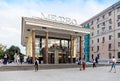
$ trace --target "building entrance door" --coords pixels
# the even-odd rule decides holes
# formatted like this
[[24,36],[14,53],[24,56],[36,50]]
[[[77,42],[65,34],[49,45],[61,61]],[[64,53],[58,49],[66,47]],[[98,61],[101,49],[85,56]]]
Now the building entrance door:
[[63,63],[67,63],[67,59],[66,54],[61,54],[55,55],[55,53],[50,53],[49,52],[48,57],[49,64],[56,64]]
[[59,59],[59,63],[66,63],[67,60],[66,55],[67,54],[59,54],[59,58],[57,59]]
[[49,64],[54,64],[54,56],[55,58],[54,53],[50,53],[48,54],[49,56],[48,55]]

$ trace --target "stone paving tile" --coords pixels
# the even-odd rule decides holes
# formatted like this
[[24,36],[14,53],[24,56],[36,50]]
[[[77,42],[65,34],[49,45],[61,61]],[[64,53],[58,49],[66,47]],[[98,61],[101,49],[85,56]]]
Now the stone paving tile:
[[32,71],[34,70],[28,71],[8,71],[0,72],[0,81],[120,81],[120,66],[115,67],[117,68],[117,73],[111,72],[109,72],[110,68],[110,66],[105,66],[107,67],[99,67],[92,69],[94,68],[88,68],[84,71],[79,71],[79,68],[59,69],[39,70],[38,72]]

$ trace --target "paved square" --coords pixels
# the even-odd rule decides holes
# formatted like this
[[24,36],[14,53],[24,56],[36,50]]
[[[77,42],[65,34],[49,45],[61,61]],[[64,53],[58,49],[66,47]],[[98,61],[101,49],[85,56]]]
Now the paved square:
[[94,69],[90,67],[88,68],[84,71],[79,71],[79,68],[75,68],[63,69],[55,69],[49,70],[51,69],[47,70],[40,70],[37,72],[30,70],[32,71],[12,71],[0,72],[0,81],[120,81],[120,66],[115,67],[117,68],[117,73],[111,72],[109,72],[110,68],[110,66],[105,66],[107,67],[100,67],[94,68]]

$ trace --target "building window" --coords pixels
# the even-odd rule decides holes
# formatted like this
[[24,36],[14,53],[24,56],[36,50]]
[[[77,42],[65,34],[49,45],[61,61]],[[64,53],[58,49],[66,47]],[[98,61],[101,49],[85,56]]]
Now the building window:
[[105,41],[105,37],[102,38],[102,43],[106,42]]
[[120,22],[118,22],[118,27],[120,27]]
[[99,18],[97,18],[97,22],[99,22]]
[[111,15],[111,11],[107,14],[109,14],[110,17]]
[[109,26],[109,30],[112,30],[112,28],[113,27]]
[[109,59],[111,59],[112,55],[113,54],[109,53]]
[[93,39],[92,41],[92,45],[94,43]]
[[118,52],[118,59],[120,59],[120,52]]
[[105,16],[105,15],[103,15],[102,17],[104,20]]
[[98,23],[97,28],[99,28],[99,24]]
[[102,27],[102,32],[106,31],[105,30],[105,27]]
[[91,51],[93,51],[93,47],[91,47]]
[[93,21],[92,20],[91,25],[93,25]]
[[97,46],[97,53],[99,50],[99,46]]
[[97,43],[99,43],[99,37],[97,40]]
[[112,19],[109,19],[109,24],[112,24]]
[[91,58],[94,59],[94,55],[92,53]]
[[117,16],[118,20],[120,19],[120,15]]
[[111,34],[110,36],[109,34],[109,40],[113,39],[112,38]]
[[120,7],[119,8],[118,6],[117,11],[120,12]]
[[92,32],[92,37],[94,34],[94,32]]
[[103,22],[103,26],[105,26],[105,22]]
[[118,38],[120,38],[120,33],[118,33]]
[[97,30],[97,35],[99,35],[99,30]]
[[118,42],[118,46],[120,49],[120,42]]
[[109,50],[111,50],[111,46],[112,48],[111,44],[109,44],[108,49]]

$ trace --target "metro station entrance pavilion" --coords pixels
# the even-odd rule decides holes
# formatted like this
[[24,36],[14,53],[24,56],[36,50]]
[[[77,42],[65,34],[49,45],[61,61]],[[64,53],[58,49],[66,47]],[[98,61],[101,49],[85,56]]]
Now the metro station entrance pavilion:
[[[22,17],[22,28],[21,33],[22,31],[21,41],[22,45],[26,47],[26,55],[32,57],[33,61],[35,60],[35,57],[39,58],[39,61],[48,64],[48,63],[51,64],[67,63],[71,63],[75,62],[76,57],[82,57],[83,47],[82,37],[87,34],[90,34],[91,30],[90,29],[86,29],[76,25],[72,25],[64,23],[56,22],[39,18],[36,18]],[[78,49],[76,43],[77,45],[76,38],[78,37],[80,38],[79,45],[80,45]],[[78,56],[76,50],[79,49],[79,56]]]

